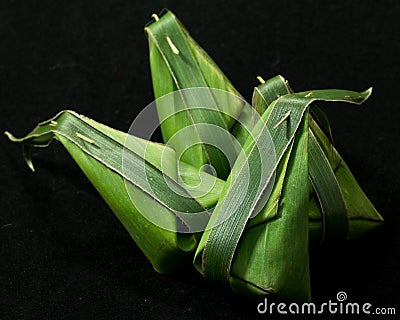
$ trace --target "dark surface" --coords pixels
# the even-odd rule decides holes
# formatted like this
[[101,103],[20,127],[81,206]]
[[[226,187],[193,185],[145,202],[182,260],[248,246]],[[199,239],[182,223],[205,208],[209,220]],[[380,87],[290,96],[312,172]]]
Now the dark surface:
[[[125,132],[137,113],[152,100],[147,43],[143,30],[151,14],[165,6],[174,11],[195,38],[216,61],[244,96],[249,100],[258,75],[268,78],[280,73],[286,77],[296,91],[323,88],[346,88],[360,91],[374,85],[374,94],[362,107],[340,104],[323,106],[331,120],[336,145],[365,191],[386,220],[386,227],[362,241],[324,253],[315,253],[311,259],[313,296],[316,301],[334,300],[338,291],[346,291],[350,301],[369,302],[376,306],[399,307],[400,231],[399,204],[399,108],[398,99],[400,39],[399,27],[400,3],[396,1],[260,1],[256,2],[224,1],[213,2],[171,1],[0,1],[0,131],[9,130],[19,137],[39,122],[64,109],[72,109]],[[97,193],[62,147],[54,142],[50,149],[33,151],[37,172],[32,174],[24,164],[19,148],[0,136],[1,201],[0,226],[0,319],[56,319],[209,318],[213,317],[237,319],[255,316],[258,301],[249,301],[212,287],[191,271],[183,275],[167,276],[156,273]]]

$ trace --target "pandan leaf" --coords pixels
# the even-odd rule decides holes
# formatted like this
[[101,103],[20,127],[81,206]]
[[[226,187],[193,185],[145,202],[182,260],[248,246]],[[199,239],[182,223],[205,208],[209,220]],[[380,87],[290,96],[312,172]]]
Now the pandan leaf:
[[315,104],[312,104],[310,108],[310,115],[315,122],[316,122],[318,126],[324,133],[328,138],[329,136],[329,140],[333,146],[334,142],[331,127],[328,119],[326,115],[322,110],[322,109]]
[[[292,92],[286,80],[281,75],[265,81],[255,89],[253,97],[253,105],[254,109],[244,108],[238,118],[240,122],[236,121],[230,131],[243,146],[249,134],[249,128],[253,128],[260,116],[274,100],[281,96]],[[173,79],[172,67],[169,65],[173,60],[163,57],[163,52],[171,53],[170,44],[164,46],[165,50],[157,49],[149,35],[150,55],[154,90],[157,97],[167,94],[179,88],[185,88],[192,85],[187,81],[191,80],[190,73],[180,72],[181,80]],[[186,38],[186,42],[192,49],[191,51],[196,58],[204,77],[208,77],[207,86],[227,90],[238,95],[238,93],[216,65],[188,34],[185,28],[180,24],[172,13],[168,12],[150,26],[157,24],[168,30],[175,30],[171,26],[179,25]],[[351,201],[346,201],[346,207],[358,207],[359,209],[352,212],[348,210],[348,216],[350,223],[348,236],[353,238],[352,229],[359,233],[367,230],[373,226],[378,225],[382,219],[365,196],[361,197],[362,191],[357,184],[359,190],[358,195],[359,200],[356,204]],[[315,120],[319,123],[323,131],[329,138],[327,146],[331,149],[331,153],[334,157],[332,141],[332,135],[329,122],[324,113],[313,103],[310,108],[310,115],[313,127]],[[321,238],[328,239],[331,235],[334,239],[339,233],[331,232],[326,234],[325,229],[336,230],[321,221],[327,221],[320,205],[320,211],[309,212],[311,221],[319,231]],[[177,129],[180,115],[175,115],[168,118],[165,122],[170,121],[172,125],[161,125],[161,127],[171,129],[171,135],[175,133]],[[270,209],[263,211],[264,217],[258,216],[259,221],[276,215],[277,203],[275,201],[275,210]],[[174,104],[165,99],[162,109],[159,105],[158,110],[160,118],[165,119],[165,109]],[[360,209],[366,205],[369,213],[363,218]],[[277,198],[280,193],[279,188],[275,188],[271,196]],[[354,180],[346,172],[344,180]],[[196,153],[187,152],[189,156],[198,157]],[[202,121],[209,122],[206,112]],[[327,157],[332,161],[337,161],[342,158],[337,158]],[[347,224],[342,213],[342,226]],[[360,225],[355,228],[351,226],[356,223]],[[169,135],[164,135],[166,143]],[[182,65],[177,63],[178,70]],[[253,224],[260,223],[255,220]],[[310,191],[314,188],[310,185]],[[166,113],[171,114],[172,110]],[[160,35],[164,37],[166,33]]]
[[[343,239],[347,236],[348,228],[348,218],[346,208],[340,188],[329,164],[311,131],[309,137],[309,174],[314,187],[310,186],[310,190],[316,190],[320,200],[320,204],[323,214],[319,216],[322,217],[322,239],[327,238],[331,240]],[[270,104],[274,100],[283,95],[293,93],[286,80],[282,76],[277,76],[265,82],[263,82],[256,91],[266,101],[260,105],[264,106]],[[316,114],[329,133],[330,129],[329,123],[323,112],[314,103],[310,105],[310,113]],[[313,93],[309,92],[305,95],[311,97]]]
[[323,227],[322,242],[327,238],[330,241],[346,239],[348,232],[348,215],[347,210],[339,184],[327,158],[318,143],[312,131],[310,131],[309,134],[308,152],[309,156],[309,173],[312,184],[320,202],[322,213],[322,223]]
[[[383,221],[382,217],[373,206],[360,187],[346,164],[334,147],[331,129],[328,119],[321,109],[314,102],[310,107],[310,130],[317,139],[319,145],[323,150],[333,170],[347,209],[348,223],[348,231],[347,238],[356,238],[370,230],[380,226]],[[321,208],[320,201],[311,194],[310,197],[310,213],[309,211],[310,223],[311,243],[320,243],[322,238],[326,240],[332,237],[332,242],[339,238],[340,230],[329,226],[327,227],[333,231],[327,234],[324,230],[328,225],[323,223],[324,218],[323,213],[324,208]],[[258,108],[262,109],[273,101],[274,97],[288,94],[293,92],[284,78],[280,76],[276,76],[258,86],[254,94],[257,98],[253,104],[254,106],[257,102]],[[342,230],[346,229],[346,220],[343,212],[341,222],[343,226]],[[325,205],[326,210],[337,211],[331,209],[331,205]],[[310,159],[310,164],[315,165],[314,161]],[[342,238],[347,235],[342,231]],[[306,94],[312,95],[312,90]],[[265,99],[264,103],[261,99]]]
[[[315,101],[341,101],[360,104],[370,95],[371,89],[361,93],[343,90],[322,90],[294,93],[280,75],[262,83],[253,93],[253,109],[246,108],[246,103],[222,72],[171,12],[167,11],[160,17],[153,15],[156,20],[145,28],[149,40],[150,64],[157,109],[165,145],[154,143],[117,131],[71,111],[63,111],[53,118],[40,124],[24,138],[18,139],[5,132],[11,140],[22,144],[25,159],[29,167],[34,170],[30,155],[31,147],[47,147],[53,139],[60,141],[78,164],[114,212],[158,272],[173,272],[194,256],[194,265],[206,279],[229,284],[235,292],[256,295],[272,295],[278,299],[302,301],[310,301],[310,277],[308,253],[309,242],[330,241],[356,236],[384,221],[362,191],[347,166],[334,147],[329,121],[323,112],[315,105]],[[242,147],[242,152],[234,153],[235,162],[232,168],[216,142],[230,149],[235,149],[234,138]],[[202,129],[206,123],[232,135],[219,136]],[[204,164],[212,164],[220,178],[227,178],[226,182],[203,171]]]
[[[197,243],[193,235],[189,234],[176,233],[177,227],[177,218],[173,210],[187,211],[195,213],[215,205],[224,182],[203,172],[201,178],[213,187],[209,193],[197,199],[190,197],[184,197],[174,192],[165,184],[164,179],[171,179],[170,183],[174,183],[173,177],[177,175],[177,165],[174,151],[160,144],[150,142],[131,136],[98,123],[88,118],[71,111],[63,111],[53,118],[40,124],[24,138],[17,139],[7,132],[7,136],[13,141],[23,144],[25,158],[29,166],[33,169],[29,149],[33,147],[47,147],[53,139],[60,141],[77,163],[116,215],[158,272],[167,273],[173,271],[189,258]],[[183,178],[188,185],[197,185],[199,181],[198,169],[186,164],[181,167]],[[160,225],[170,229],[160,228],[144,216],[155,216],[161,220]],[[156,212],[139,212],[136,204],[141,204],[139,209]],[[150,191],[147,181],[154,181]],[[132,194],[135,197],[135,206],[131,198]],[[175,183],[175,188],[183,187]]]
[[252,129],[259,120],[261,115],[267,110],[269,105],[275,100],[281,96],[289,93],[289,89],[285,87],[285,80],[280,75],[265,81],[260,76],[259,78],[263,83],[254,89],[252,100],[252,109],[244,108],[235,124],[231,130],[232,133],[239,142],[243,145],[247,139]]
[[[195,264],[198,269],[207,279],[224,282],[231,280],[232,263],[235,255],[241,255],[237,251],[239,242],[246,241],[247,231],[245,227],[249,218],[261,200],[274,172],[298,134],[308,138],[308,106],[316,100],[335,101],[345,101],[353,103],[361,103],[369,96],[370,90],[360,93],[343,90],[318,90],[313,92],[312,97],[306,93],[291,94],[280,97],[272,103],[271,110],[267,110],[261,118],[265,126],[257,125],[253,134],[257,139],[264,138],[256,147],[253,137],[249,137],[244,149],[245,156],[239,156],[225,185],[220,199],[208,224],[214,227],[205,231],[196,251]],[[265,259],[271,259],[271,263],[275,265],[274,272],[258,272],[262,265],[251,265],[252,260],[246,262],[246,274],[235,274],[236,278],[241,279],[247,283],[247,287],[251,286],[259,291],[260,287],[264,293],[273,292],[278,296],[281,288],[286,296],[292,290],[298,293],[299,288],[293,283],[289,282],[284,285],[278,281],[274,284],[275,279],[284,279],[283,274],[288,272],[282,265],[282,261],[267,252],[275,252],[269,246],[285,251],[287,256],[294,257],[291,262],[291,266],[303,271],[308,269],[300,264],[308,259],[299,253],[307,253],[307,249],[301,250],[290,241],[285,242],[278,237],[273,241],[266,242],[262,249],[254,254],[267,255]],[[269,130],[276,153],[276,161],[274,166],[262,167],[259,148],[268,151],[270,147],[268,139],[264,139]],[[277,218],[265,222],[264,228],[274,221],[273,226],[285,229],[285,221],[295,221],[301,219],[301,215],[307,215],[308,210],[302,211],[294,210],[288,213],[295,217],[280,219],[279,211]],[[303,237],[304,241],[293,241],[308,249],[308,227],[303,230],[299,227],[296,231],[296,235],[288,232],[292,237]],[[280,203],[294,202],[301,206],[302,201],[296,199],[296,194],[302,194],[296,191],[292,198],[281,197]],[[249,280],[246,276],[253,267],[256,271],[258,282],[254,284],[254,279]],[[296,157],[296,163],[304,163],[308,173],[307,153],[302,152],[304,159]],[[307,133],[303,133],[297,130],[304,117],[307,117],[303,128]],[[246,179],[246,174],[250,174],[249,188],[244,188],[243,183]],[[306,193],[308,199],[308,177],[301,189]],[[285,181],[292,181],[290,175],[286,173]],[[243,169],[248,165],[251,169],[249,173]],[[307,294],[298,298],[308,300]],[[262,174],[261,170],[267,170],[268,174]],[[252,247],[256,248],[258,244],[254,243]],[[289,173],[296,175],[298,171]],[[246,192],[243,199],[242,192]],[[289,185],[294,188],[293,184]]]
[[[240,112],[243,107],[243,103],[238,93],[218,67],[190,36],[185,28],[171,12],[167,11],[159,18],[145,28],[149,40],[150,60],[154,91],[156,99],[174,91],[190,88],[211,88],[220,89],[231,93],[231,95],[216,95],[211,91],[203,90],[197,91],[188,91],[180,96],[175,94],[171,99],[161,99],[156,103],[161,125],[163,137],[166,143],[182,129],[186,128],[184,135],[178,136],[169,143],[176,149],[181,160],[199,168],[208,163],[214,166],[219,177],[225,178],[229,173],[230,169],[229,163],[220,150],[203,142],[202,132],[198,130],[197,124],[206,122],[228,131],[234,123],[234,119]],[[200,107],[211,108],[217,106],[217,111],[203,109]],[[233,144],[227,138],[226,144]],[[186,150],[187,145],[191,146]]]
[[294,301],[310,301],[310,280],[308,248],[308,193],[307,186],[308,182],[307,127],[308,118],[305,114],[302,119],[292,148],[288,149],[289,161],[276,218],[265,223],[246,228],[239,242],[232,264],[229,281],[232,288],[235,292],[254,295],[273,295],[275,298]]
[[[358,183],[344,160],[330,142],[330,140],[311,118],[310,123],[310,128],[314,134],[331,165],[333,171],[340,186],[347,210],[349,218],[349,227],[348,238],[358,238],[367,231],[380,226],[384,220],[365,194]],[[319,214],[316,210],[313,214],[310,211],[310,218],[315,227],[320,226]]]

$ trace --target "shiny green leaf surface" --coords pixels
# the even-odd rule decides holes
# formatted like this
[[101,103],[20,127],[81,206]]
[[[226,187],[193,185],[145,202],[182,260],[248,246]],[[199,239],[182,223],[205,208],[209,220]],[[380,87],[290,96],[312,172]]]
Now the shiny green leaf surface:
[[[196,212],[215,205],[219,195],[218,188],[222,188],[223,182],[205,173],[201,175],[203,180],[209,181],[209,185],[214,185],[210,193],[197,200],[191,197],[183,197],[171,191],[162,180],[169,179],[173,182],[168,176],[176,176],[176,160],[174,151],[160,144],[153,143],[131,136],[98,123],[90,119],[70,111],[63,111],[53,118],[40,124],[24,138],[18,139],[7,133],[10,139],[23,145],[25,150],[34,147],[47,147],[53,139],[59,140],[71,155],[123,224],[137,244],[150,260],[156,270],[160,272],[172,272],[185,260],[189,257],[187,252],[193,251],[197,243],[191,234],[178,234],[170,230],[176,230],[177,219],[174,213],[174,209]],[[128,191],[127,184],[134,188],[135,201],[150,204],[148,211],[157,208],[157,218],[162,219],[162,226],[169,226],[170,231],[159,227],[147,219],[134,205]],[[183,176],[198,177],[197,169],[185,164]],[[28,150],[25,152],[27,163],[33,169]],[[149,191],[147,180],[156,181]],[[198,182],[194,179],[185,179],[189,185]],[[129,166],[122,167],[123,155],[125,161],[129,161]],[[127,139],[132,139],[128,144],[132,149],[124,148]],[[142,170],[146,165],[146,172]],[[154,195],[159,195],[156,200]]]

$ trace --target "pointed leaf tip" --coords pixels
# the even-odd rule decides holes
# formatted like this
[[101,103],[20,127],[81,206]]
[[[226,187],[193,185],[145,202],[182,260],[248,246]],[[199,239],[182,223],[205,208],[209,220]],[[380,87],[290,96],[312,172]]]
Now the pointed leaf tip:
[[372,93],[373,89],[373,87],[368,88],[366,91],[362,92],[366,95],[366,99],[368,99]]
[[10,141],[17,142],[18,139],[9,132],[7,131],[5,131],[4,134]]
[[360,105],[366,101],[371,95],[373,90],[373,87],[371,87],[366,90],[362,92],[361,92],[359,97],[356,97],[352,98],[352,102],[350,99],[349,103],[350,102]]
[[[24,159],[27,165],[32,172],[35,172],[35,170],[31,157],[30,147],[25,145],[23,145],[23,153]],[[9,132],[5,130],[4,134],[10,141],[15,142],[20,142],[23,140],[18,138],[17,138]]]
[[32,161],[31,152],[31,147],[26,145],[23,145],[23,154],[25,162],[29,168],[30,168],[32,172],[35,172],[35,169]]

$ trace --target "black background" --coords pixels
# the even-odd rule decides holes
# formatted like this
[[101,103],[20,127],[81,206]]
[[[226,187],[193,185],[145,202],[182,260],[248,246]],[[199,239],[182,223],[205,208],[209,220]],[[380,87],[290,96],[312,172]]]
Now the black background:
[[[399,126],[398,83],[400,43],[399,23],[400,3],[396,1],[202,1],[2,1],[0,7],[0,131],[9,130],[20,137],[35,125],[63,109],[72,109],[113,127],[126,131],[137,113],[153,99],[146,41],[143,29],[151,14],[165,7],[171,9],[186,26],[194,37],[220,66],[242,94],[249,100],[258,75],[268,78],[280,73],[286,77],[295,91],[328,88],[364,89],[374,86],[373,96],[362,106],[323,104],[332,124],[336,146],[346,160],[364,190],[386,220],[385,227],[361,241],[326,252],[314,252],[311,259],[313,297],[316,303],[334,299],[338,290],[346,291],[349,301],[371,303],[375,306],[399,307],[399,271],[400,264],[399,233]],[[250,301],[209,285],[194,272],[170,276],[157,274],[103,201],[62,147],[55,142],[49,149],[35,150],[33,155],[37,171],[33,175],[24,164],[19,148],[0,136],[0,319],[73,319],[183,318],[228,317],[234,319],[256,316],[257,301]]]

